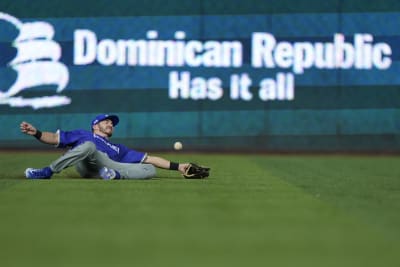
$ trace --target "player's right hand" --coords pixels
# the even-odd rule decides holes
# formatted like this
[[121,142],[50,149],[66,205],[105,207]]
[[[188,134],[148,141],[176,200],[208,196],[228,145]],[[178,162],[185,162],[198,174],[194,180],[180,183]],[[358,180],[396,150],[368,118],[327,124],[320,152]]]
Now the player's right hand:
[[29,123],[28,123],[24,121],[22,123],[21,121],[20,128],[21,132],[29,135],[33,135],[36,134],[37,131],[35,127]]

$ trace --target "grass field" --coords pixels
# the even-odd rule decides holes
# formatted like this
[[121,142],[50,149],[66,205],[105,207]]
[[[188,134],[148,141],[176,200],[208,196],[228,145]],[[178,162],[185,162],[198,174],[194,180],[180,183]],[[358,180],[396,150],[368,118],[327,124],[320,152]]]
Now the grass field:
[[8,267],[17,266],[87,267],[120,266],[186,266],[245,266],[338,267],[399,266],[400,234],[400,156],[284,155],[158,154],[174,160],[193,161],[208,165],[212,168],[212,176],[206,180],[185,180],[173,172],[161,170],[156,179],[144,181],[125,180],[111,181],[80,179],[72,168],[47,180],[35,181],[23,179],[23,172],[26,167],[42,167],[52,160],[60,153],[20,152],[0,152],[0,266]]

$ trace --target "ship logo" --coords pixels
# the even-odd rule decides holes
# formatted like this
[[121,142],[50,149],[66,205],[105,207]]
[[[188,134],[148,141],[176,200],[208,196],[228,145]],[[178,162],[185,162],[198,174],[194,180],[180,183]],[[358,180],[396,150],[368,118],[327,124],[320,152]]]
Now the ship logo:
[[[28,22],[24,23],[15,17],[0,11],[0,19],[13,25],[18,31],[18,35],[11,45],[16,48],[17,52],[15,58],[6,65],[16,71],[17,77],[15,81],[9,88],[4,91],[0,91],[0,105],[8,105],[12,107],[32,107],[33,109],[48,108],[71,104],[71,99],[65,96],[59,95],[67,86],[69,81],[69,73],[67,67],[59,61],[61,57],[61,46],[53,40],[55,32],[52,25],[43,21]],[[48,85],[55,85],[57,94],[52,96],[46,96],[31,98],[26,98],[17,95],[22,91],[39,86],[45,86]]]

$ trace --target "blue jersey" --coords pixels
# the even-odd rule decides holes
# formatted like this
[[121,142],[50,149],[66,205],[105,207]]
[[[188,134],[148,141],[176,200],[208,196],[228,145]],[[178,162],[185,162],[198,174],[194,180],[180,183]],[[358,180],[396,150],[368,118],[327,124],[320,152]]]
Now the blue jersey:
[[130,149],[124,145],[111,143],[108,139],[105,138],[88,131],[84,130],[63,131],[59,130],[59,143],[57,147],[62,148],[73,148],[85,142],[89,141],[93,142],[96,146],[97,150],[101,151],[107,154],[109,158],[115,161],[123,163],[139,163],[145,160],[147,154]]

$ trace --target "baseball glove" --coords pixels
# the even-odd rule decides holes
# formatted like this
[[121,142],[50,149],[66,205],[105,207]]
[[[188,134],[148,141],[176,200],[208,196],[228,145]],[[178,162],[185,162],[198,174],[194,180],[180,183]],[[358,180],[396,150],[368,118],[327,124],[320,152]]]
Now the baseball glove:
[[210,168],[202,166],[200,166],[194,163],[190,163],[183,176],[188,179],[202,179],[208,177],[209,175]]

